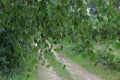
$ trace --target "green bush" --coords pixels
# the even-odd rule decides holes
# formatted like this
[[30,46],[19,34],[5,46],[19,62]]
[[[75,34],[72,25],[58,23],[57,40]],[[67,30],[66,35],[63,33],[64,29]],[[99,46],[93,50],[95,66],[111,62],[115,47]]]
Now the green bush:
[[113,54],[109,53],[105,53],[103,54],[99,54],[97,59],[97,63],[99,63],[111,69],[115,70],[120,71],[120,59],[113,60],[115,59],[113,58],[115,58]]
[[120,71],[120,59],[117,59],[117,60],[113,62],[114,66],[114,68],[118,71]]
[[6,28],[2,28],[0,31],[0,71],[3,73],[8,73],[12,71],[12,69],[13,69],[19,66],[19,55],[16,55],[14,51],[15,45],[15,44],[14,40],[12,36],[13,36],[10,31]]

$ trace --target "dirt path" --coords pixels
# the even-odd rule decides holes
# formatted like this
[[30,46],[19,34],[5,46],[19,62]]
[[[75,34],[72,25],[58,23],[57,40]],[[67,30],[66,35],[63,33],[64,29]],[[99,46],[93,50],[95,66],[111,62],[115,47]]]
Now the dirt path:
[[52,65],[50,68],[46,68],[46,66],[44,65],[39,64],[39,69],[38,73],[39,71],[38,76],[38,80],[64,80],[62,78],[58,76],[56,72],[53,70]]
[[67,66],[65,68],[70,72],[68,73],[72,74],[73,79],[76,80],[103,80],[101,78],[96,76],[97,75],[92,74],[83,68],[72,62],[70,59],[66,58],[58,53],[56,53],[53,49],[52,51],[56,57],[57,60]]
[[[69,59],[65,57],[54,51],[54,49],[52,49],[52,53],[53,52],[55,56],[58,61],[65,65],[66,70],[68,70],[68,71],[72,76],[74,80],[102,80],[102,79],[94,74],[93,74],[89,72],[83,68],[74,63]],[[41,66],[39,70],[40,74],[39,72],[39,76],[41,76],[41,79],[39,80],[63,80],[63,79],[59,77],[55,71],[54,71],[52,67],[50,68],[46,68],[45,66]],[[49,47],[50,46],[49,42],[45,42],[48,43]]]
[[50,63],[46,60],[48,59],[45,59],[44,55],[43,57],[43,54],[39,48],[38,52],[38,56],[41,54],[42,59],[45,61],[45,64],[43,65],[42,66],[43,62],[40,61],[38,65],[38,78],[37,76],[38,79],[36,80],[63,80],[63,78],[59,77],[55,71],[54,70],[52,66],[51,65],[48,69],[46,66],[47,65]]

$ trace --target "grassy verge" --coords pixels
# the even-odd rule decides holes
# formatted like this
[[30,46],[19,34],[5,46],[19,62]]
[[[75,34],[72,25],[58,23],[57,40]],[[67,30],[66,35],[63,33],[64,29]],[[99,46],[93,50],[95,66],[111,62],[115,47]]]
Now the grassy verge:
[[120,80],[120,73],[116,71],[108,69],[100,65],[95,66],[95,65],[91,63],[93,62],[89,62],[91,61],[85,59],[79,54],[75,54],[75,52],[73,52],[71,48],[75,46],[73,45],[69,45],[71,44],[67,45],[69,44],[65,44],[65,46],[62,52],[67,54],[65,55],[68,57],[74,62],[83,67],[87,70],[90,71],[90,72],[95,74],[99,76],[105,80]]
[[37,77],[37,73],[36,75],[37,71],[35,70],[31,71],[32,72],[28,71],[25,71],[20,74],[15,74],[11,77],[8,79],[8,78],[8,77],[3,80],[7,80],[5,79],[9,80],[38,80],[36,79]]
[[58,75],[66,80],[73,80],[71,76],[67,70],[65,69],[63,69],[63,64],[59,62],[56,60],[54,55],[50,53],[50,54],[47,55],[47,58],[50,64],[50,66],[51,64],[53,68],[57,73]]
[[34,57],[36,57],[34,53],[32,53],[33,52],[35,51],[32,51],[31,54],[27,55],[27,57],[26,58],[22,60],[21,58],[22,63],[23,61],[21,68],[16,69],[10,74],[6,77],[5,76],[1,78],[0,79],[1,80],[37,80],[37,68],[36,67],[37,63],[37,59]]
[[32,71],[30,71],[26,70],[20,73],[15,73],[11,75],[13,76],[9,76],[0,78],[0,80],[37,80],[37,73],[36,69],[32,69]]

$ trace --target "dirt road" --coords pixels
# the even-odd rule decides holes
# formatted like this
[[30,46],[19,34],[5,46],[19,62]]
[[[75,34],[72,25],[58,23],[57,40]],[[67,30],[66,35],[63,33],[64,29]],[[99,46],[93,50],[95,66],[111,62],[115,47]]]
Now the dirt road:
[[54,54],[57,60],[63,64],[66,65],[66,68],[68,71],[72,76],[74,80],[102,80],[102,79],[94,74],[93,74],[81,67],[74,63],[69,59],[61,55],[53,50],[52,51]]
[[49,68],[48,68],[44,65],[39,64],[38,78],[38,80],[63,80],[63,78],[59,77],[55,71],[54,70],[52,66]]
[[[60,53],[55,52],[54,49],[51,50],[58,61],[65,65],[66,70],[71,74],[73,79],[76,80],[104,80],[94,74],[91,73],[78,65],[74,63],[69,59],[65,57],[64,56],[59,54]],[[44,77],[40,79],[43,80],[65,80],[63,79],[57,75],[57,74],[53,69],[52,67],[47,69],[46,70],[45,66],[42,66],[42,68],[40,70],[39,76],[43,76]],[[50,46],[49,42],[48,45]],[[42,70],[42,74],[41,72]]]

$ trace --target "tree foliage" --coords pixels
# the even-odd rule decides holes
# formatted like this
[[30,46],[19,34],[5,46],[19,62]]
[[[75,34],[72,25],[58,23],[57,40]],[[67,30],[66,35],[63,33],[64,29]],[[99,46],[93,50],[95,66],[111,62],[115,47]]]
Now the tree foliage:
[[26,52],[30,50],[34,47],[32,43],[38,43],[39,48],[44,49],[45,45],[45,39],[51,38],[56,42],[60,40],[61,39],[69,38],[68,42],[69,41],[73,43],[77,43],[81,40],[82,44],[78,44],[79,49],[82,49],[78,51],[85,51],[85,50],[89,51],[93,45],[92,43],[93,41],[98,42],[103,40],[108,41],[113,40],[120,39],[119,35],[120,33],[120,20],[119,22],[120,17],[119,4],[118,5],[119,0],[1,0],[0,3],[0,55],[0,70],[4,71],[3,66],[5,66],[10,67],[7,69],[12,69],[14,65],[18,65],[22,62],[18,60],[20,59],[18,58],[23,59],[28,55],[30,55]]

